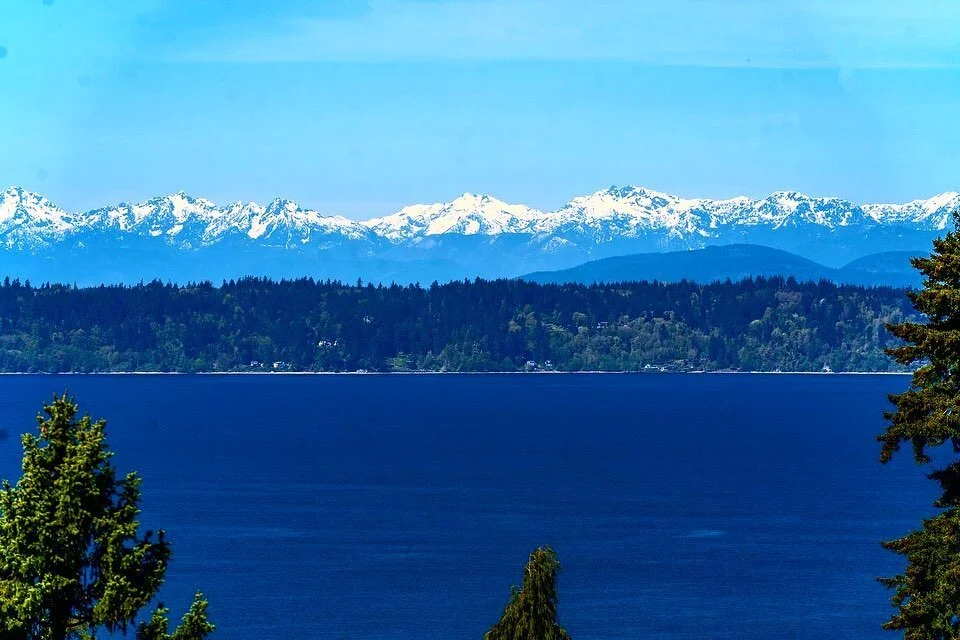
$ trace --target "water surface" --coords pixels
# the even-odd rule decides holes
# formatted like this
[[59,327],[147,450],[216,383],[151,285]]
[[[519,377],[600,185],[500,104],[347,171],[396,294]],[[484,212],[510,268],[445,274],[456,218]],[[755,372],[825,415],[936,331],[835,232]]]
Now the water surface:
[[[0,426],[12,434],[30,429],[39,406],[56,390],[70,389],[85,410],[105,418],[119,469],[139,469],[145,480],[144,525],[166,529],[175,549],[163,597],[179,616],[198,587],[210,597],[217,638],[477,639],[495,621],[532,547],[553,544],[565,567],[560,586],[562,620],[575,639],[864,639],[892,637],[878,627],[887,613],[887,594],[873,579],[898,569],[898,558],[879,548],[878,541],[904,533],[927,512],[935,491],[909,459],[880,466],[873,437],[882,430],[886,394],[904,389],[909,379],[900,376],[668,375],[264,376],[8,376],[0,378]],[[14,478],[19,470],[20,443],[13,437],[0,442],[0,476]]]

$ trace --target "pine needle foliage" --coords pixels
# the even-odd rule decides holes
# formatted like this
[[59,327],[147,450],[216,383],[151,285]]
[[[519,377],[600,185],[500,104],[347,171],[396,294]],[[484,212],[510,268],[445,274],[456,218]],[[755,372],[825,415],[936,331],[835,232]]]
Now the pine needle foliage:
[[[0,640],[43,640],[92,639],[106,634],[125,633],[134,623],[138,614],[155,595],[163,582],[171,552],[163,531],[139,533],[140,477],[134,472],[119,477],[111,461],[113,453],[106,444],[105,421],[80,415],[77,404],[65,394],[54,398],[38,417],[38,432],[23,435],[22,474],[15,486],[4,480],[0,493]],[[194,629],[211,629],[205,618],[205,601],[195,602],[190,623]],[[205,634],[175,635],[178,640],[199,640]],[[146,640],[165,637],[147,634]]]
[[484,640],[570,640],[570,636],[560,625],[558,619],[558,596],[556,582],[561,566],[555,552],[547,545],[533,551],[524,569],[522,584],[519,588],[515,587],[500,619],[484,636]]
[[881,445],[880,461],[887,463],[905,443],[910,445],[916,463],[932,463],[931,450],[947,444],[952,449],[953,461],[928,475],[940,485],[941,495],[934,503],[938,513],[923,521],[920,528],[898,539],[882,543],[885,548],[905,557],[907,565],[903,573],[887,578],[880,578],[881,583],[894,591],[891,600],[894,612],[883,628],[903,632],[904,640],[943,640],[960,638],[960,461],[955,458],[960,452],[960,233],[960,216],[954,213],[955,230],[934,241],[934,252],[929,258],[915,258],[912,263],[924,276],[922,289],[906,293],[915,309],[926,316],[925,323],[907,322],[889,326],[888,330],[907,344],[887,351],[900,364],[916,367],[909,390],[889,396],[895,410],[885,413],[889,427],[877,438]]
[[202,640],[214,630],[214,626],[209,622],[206,616],[207,603],[202,594],[198,592],[189,610],[183,618],[182,622],[173,633],[169,633],[169,622],[167,616],[169,610],[161,605],[157,608],[149,621],[139,625],[136,635],[136,640]]

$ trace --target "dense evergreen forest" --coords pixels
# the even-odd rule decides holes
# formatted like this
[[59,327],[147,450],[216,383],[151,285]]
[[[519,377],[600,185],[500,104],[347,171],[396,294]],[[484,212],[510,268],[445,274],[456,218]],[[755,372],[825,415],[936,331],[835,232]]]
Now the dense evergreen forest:
[[884,325],[911,319],[913,311],[902,290],[761,278],[709,284],[636,282],[598,285],[541,285],[519,280],[461,281],[428,286],[379,286],[304,279],[284,281],[251,278],[215,284],[176,285],[158,282],[129,286],[76,287],[5,280],[0,288],[0,372],[217,371],[501,371],[546,370],[662,371],[720,370],[787,371],[886,371],[900,368],[881,350],[896,343]]

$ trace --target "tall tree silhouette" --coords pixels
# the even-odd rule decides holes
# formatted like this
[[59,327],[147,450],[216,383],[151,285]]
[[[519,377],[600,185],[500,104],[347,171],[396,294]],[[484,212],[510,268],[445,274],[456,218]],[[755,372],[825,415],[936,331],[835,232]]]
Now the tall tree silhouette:
[[[909,390],[889,397],[896,409],[885,414],[889,422],[887,430],[877,438],[882,444],[881,461],[887,463],[903,444],[910,444],[916,463],[925,464],[932,462],[929,450],[949,444],[953,454],[952,461],[928,475],[940,485],[941,495],[934,503],[939,512],[923,521],[921,527],[901,538],[883,543],[884,547],[905,557],[907,565],[903,573],[879,580],[894,591],[891,601],[895,611],[883,626],[889,630],[903,631],[905,640],[941,640],[960,638],[960,461],[955,456],[960,453],[960,236],[955,230],[934,241],[934,253],[928,258],[915,258],[912,263],[925,276],[922,290],[906,293],[917,311],[926,315],[926,323],[905,322],[887,328],[908,344],[887,350],[900,364],[917,366]],[[960,225],[960,217],[954,213],[955,227]]]
[[557,555],[548,545],[533,551],[524,569],[522,584],[519,588],[515,587],[500,619],[484,636],[484,640],[569,640],[570,636],[560,625],[558,619],[558,598],[556,580],[561,568]]

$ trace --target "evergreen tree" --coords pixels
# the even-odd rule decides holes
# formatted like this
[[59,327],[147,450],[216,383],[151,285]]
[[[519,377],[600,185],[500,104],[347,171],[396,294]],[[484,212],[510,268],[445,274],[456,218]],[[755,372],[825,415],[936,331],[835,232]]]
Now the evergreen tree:
[[558,598],[556,580],[561,568],[556,554],[548,545],[533,551],[525,568],[521,588],[514,587],[510,598],[499,621],[484,636],[484,640],[569,640],[570,636],[560,625],[558,619]]
[[202,594],[197,593],[190,609],[185,615],[181,624],[173,633],[169,633],[169,622],[166,616],[168,609],[160,605],[155,611],[152,617],[148,622],[140,624],[137,630],[136,640],[201,640],[214,630],[214,626],[209,622],[206,616],[207,602],[203,599]]
[[[912,263],[925,277],[922,289],[907,294],[917,311],[927,316],[926,323],[905,322],[887,328],[908,344],[887,351],[901,364],[917,366],[908,391],[889,397],[896,409],[885,414],[889,422],[887,430],[877,438],[882,443],[881,462],[888,462],[903,444],[910,443],[917,464],[932,462],[928,450],[946,444],[950,445],[954,454],[960,453],[960,234],[955,230],[934,241],[934,253],[928,258],[915,258]],[[960,637],[960,460],[955,459],[944,467],[928,475],[940,485],[941,497],[933,504],[939,511],[923,522],[920,528],[901,538],[883,543],[884,547],[904,556],[908,565],[903,573],[879,580],[894,591],[891,601],[895,611],[884,625],[884,629],[903,631],[905,640],[941,640]],[[960,227],[960,218],[955,214],[955,226]]]
[[[162,532],[139,534],[140,477],[134,472],[118,478],[105,437],[105,421],[78,416],[78,406],[65,395],[56,397],[38,417],[38,433],[23,435],[22,474],[15,487],[5,480],[0,491],[0,638],[7,640],[44,640],[93,639],[102,629],[108,633],[126,632],[140,611],[157,594],[165,575],[171,549]],[[162,607],[147,625],[141,625],[145,640],[202,640],[212,629],[205,617],[206,602],[199,595],[180,628],[167,637]]]

